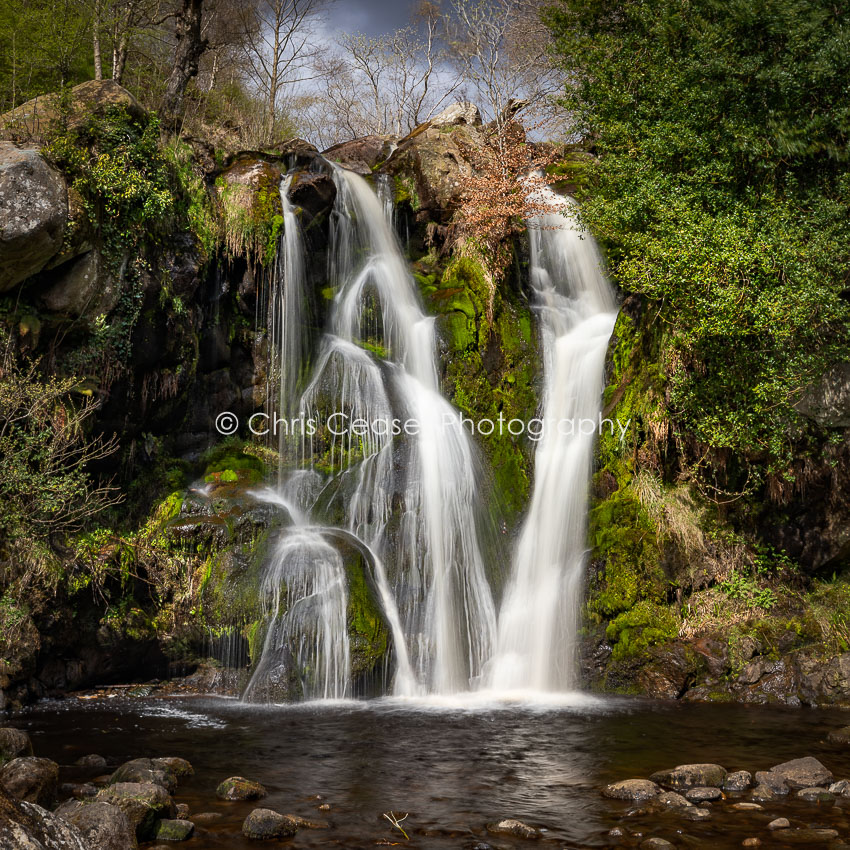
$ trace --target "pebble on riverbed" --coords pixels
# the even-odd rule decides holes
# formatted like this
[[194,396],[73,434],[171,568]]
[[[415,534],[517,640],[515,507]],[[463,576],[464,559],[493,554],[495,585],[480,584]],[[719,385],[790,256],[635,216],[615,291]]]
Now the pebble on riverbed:
[[518,820],[514,819],[504,819],[498,822],[489,824],[485,827],[489,833],[495,835],[508,835],[529,840],[535,840],[542,837],[541,831]]
[[267,796],[267,791],[260,783],[252,781],[240,776],[233,776],[220,783],[216,790],[216,796],[223,800],[229,801],[252,800],[263,798]]
[[790,828],[790,822],[787,818],[781,817],[782,818],[777,818],[767,824],[767,829],[774,830]]

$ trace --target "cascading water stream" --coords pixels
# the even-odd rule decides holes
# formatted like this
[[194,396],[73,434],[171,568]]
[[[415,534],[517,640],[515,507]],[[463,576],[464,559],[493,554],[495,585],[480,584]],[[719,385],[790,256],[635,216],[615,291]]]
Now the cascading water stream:
[[576,642],[585,557],[587,497],[597,427],[601,427],[600,406],[605,356],[617,313],[614,294],[603,273],[601,256],[591,235],[577,228],[572,202],[545,189],[544,198],[554,210],[530,222],[531,283],[540,320],[544,361],[543,436],[536,449],[533,494],[515,553],[512,573],[500,611],[497,650],[489,671],[489,686],[496,691],[528,690],[563,691],[577,686]]

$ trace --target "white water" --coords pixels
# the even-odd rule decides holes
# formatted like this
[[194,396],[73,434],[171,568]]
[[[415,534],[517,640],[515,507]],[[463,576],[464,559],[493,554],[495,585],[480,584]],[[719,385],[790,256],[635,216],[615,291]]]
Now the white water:
[[603,275],[601,257],[591,235],[576,228],[572,202],[545,191],[554,211],[530,222],[531,283],[540,320],[544,361],[543,436],[536,451],[533,491],[529,510],[518,541],[512,572],[500,612],[497,649],[489,674],[489,687],[496,691],[566,691],[577,686],[576,640],[585,558],[587,495],[596,433],[581,433],[579,419],[598,421],[605,357],[617,310],[612,289]]

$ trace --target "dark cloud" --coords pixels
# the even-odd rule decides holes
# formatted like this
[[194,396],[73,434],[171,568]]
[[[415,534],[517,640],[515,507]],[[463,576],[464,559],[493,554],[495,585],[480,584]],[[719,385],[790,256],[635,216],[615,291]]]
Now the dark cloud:
[[415,0],[338,0],[330,5],[326,24],[329,29],[339,32],[361,32],[371,35],[376,35],[388,32],[409,24],[412,12],[416,5]]

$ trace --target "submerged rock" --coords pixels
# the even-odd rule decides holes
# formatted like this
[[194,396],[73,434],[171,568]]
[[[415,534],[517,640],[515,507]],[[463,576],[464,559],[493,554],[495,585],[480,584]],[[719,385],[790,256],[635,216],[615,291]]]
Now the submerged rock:
[[840,780],[830,785],[828,789],[830,793],[837,795],[837,796],[850,797],[850,780],[843,779],[845,780]]
[[808,802],[821,803],[830,803],[835,801],[835,796],[825,788],[821,787],[811,787],[798,790],[796,794],[797,797]]
[[44,807],[50,807],[55,803],[58,785],[59,768],[56,763],[48,759],[29,756],[16,758],[6,764],[0,771],[0,783],[10,795],[17,799],[37,804]]
[[163,757],[151,759],[152,767],[155,769],[164,770],[169,772],[176,777],[190,776],[194,774],[194,770],[190,762],[185,759],[178,757]]
[[650,780],[660,785],[673,790],[689,790],[695,787],[721,787],[728,773],[721,765],[707,763],[681,765],[669,770],[658,771],[650,776]]
[[810,844],[823,846],[825,842],[833,841],[840,836],[837,830],[826,828],[804,828],[802,829],[791,829],[782,832],[781,837],[782,842],[792,844]]
[[657,837],[651,837],[641,842],[640,846],[641,850],[668,850],[671,848],[675,848],[675,845],[665,839]]
[[219,799],[231,801],[260,799],[267,796],[267,791],[261,784],[247,779],[243,777],[235,776],[222,781],[216,790],[216,795]]
[[182,841],[187,840],[193,835],[195,826],[191,821],[183,819],[162,819],[157,823],[154,838],[158,841]]
[[832,743],[844,745],[850,745],[850,726],[846,726],[839,729],[830,731],[827,736],[827,740]]
[[95,769],[101,769],[107,767],[107,762],[105,758],[97,754],[90,754],[81,757],[74,762],[76,766]]
[[126,814],[139,840],[145,840],[153,836],[157,820],[173,818],[176,812],[173,800],[162,786],[151,783],[137,783],[127,782],[109,785],[98,793],[96,800],[113,804]]
[[603,796],[612,799],[640,802],[654,798],[661,793],[661,789],[655,782],[644,779],[631,779],[609,784],[602,792]]
[[168,770],[164,770],[153,768],[151,760],[142,758],[123,763],[110,777],[109,784],[128,782],[133,783],[149,783],[160,785],[171,795],[177,788],[177,778]]
[[[763,784],[758,784],[752,793],[752,800],[756,802],[772,802],[778,800],[782,795],[767,785]],[[784,793],[788,794],[787,787]]]
[[64,806],[56,813],[78,829],[92,850],[134,850],[137,846],[135,830],[125,812],[117,806],[102,801],[85,804],[77,803],[73,806]]
[[292,819],[273,810],[264,808],[259,808],[252,811],[245,820],[242,827],[242,834],[249,839],[258,840],[269,840],[294,836],[297,832],[298,826]]
[[833,774],[821,763],[813,757],[802,757],[772,767],[770,773],[781,778],[788,787],[793,790],[828,785],[833,782]]
[[692,803],[682,796],[675,792],[668,791],[660,794],[654,798],[653,802],[660,805],[673,808],[687,808],[692,806]]
[[745,791],[752,785],[752,774],[744,770],[728,773],[722,785],[723,791]]
[[32,745],[28,734],[22,730],[12,727],[0,728],[0,764],[21,757],[33,755]]
[[714,787],[698,786],[687,792],[686,799],[692,803],[696,803],[709,802],[722,799],[723,795],[722,791],[718,788]]
[[523,822],[516,819],[506,819],[493,823],[487,824],[486,828],[489,833],[495,835],[508,835],[528,840],[535,840],[542,837],[541,831]]
[[790,827],[790,822],[787,818],[781,817],[782,818],[777,818],[772,821],[768,823],[767,828],[771,830],[785,829]]

